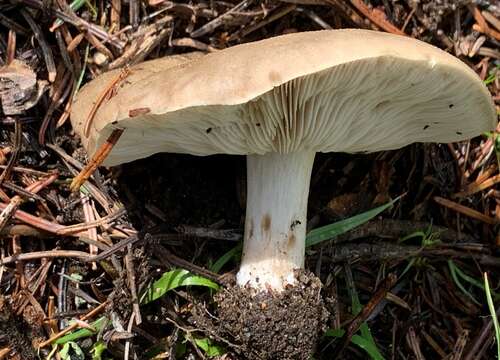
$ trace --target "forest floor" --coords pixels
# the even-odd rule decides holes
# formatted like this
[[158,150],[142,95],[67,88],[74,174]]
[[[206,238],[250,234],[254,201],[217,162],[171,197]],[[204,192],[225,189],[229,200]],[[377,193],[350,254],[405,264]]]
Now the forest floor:
[[[72,101],[80,86],[106,71],[149,59],[192,51],[213,52],[230,46],[292,32],[324,29],[363,28],[402,34],[436,45],[466,62],[487,85],[498,109],[500,102],[500,6],[496,1],[438,0],[244,0],[239,3],[221,0],[180,2],[161,0],[74,0],[70,5],[64,0],[2,0],[0,10],[0,359],[58,358],[63,359],[100,358],[239,359],[229,344],[197,328],[192,320],[196,302],[212,307],[213,288],[237,271],[245,211],[245,159],[241,156],[198,157],[174,154],[160,154],[114,168],[99,167],[79,191],[71,191],[70,183],[89,161],[68,119]],[[499,139],[495,131],[467,141],[450,144],[414,144],[399,150],[363,155],[318,153],[313,170],[308,211],[308,228],[312,229],[360,214],[404,195],[389,208],[354,230],[307,249],[306,268],[315,273],[323,283],[323,296],[330,315],[327,328],[318,345],[314,359],[494,359],[497,353],[492,312],[500,312],[500,240]],[[141,295],[158,279],[165,295],[150,304],[141,300]],[[181,286],[190,281],[201,286]]]

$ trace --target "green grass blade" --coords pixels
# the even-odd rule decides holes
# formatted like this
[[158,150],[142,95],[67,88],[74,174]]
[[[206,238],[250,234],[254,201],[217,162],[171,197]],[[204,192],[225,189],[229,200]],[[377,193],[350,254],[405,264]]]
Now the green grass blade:
[[102,355],[107,348],[106,344],[102,341],[97,341],[92,347],[90,351],[90,352],[92,355],[92,360],[102,360]]
[[75,90],[74,95],[78,92],[82,84],[86,69],[86,66],[89,55],[90,45],[89,47],[88,43],[85,49],[83,65],[82,69],[79,75],[75,86]]
[[326,337],[331,337],[340,338],[345,334],[345,330],[341,329],[328,329],[324,334],[323,336]]
[[473,285],[482,290],[484,290],[484,285],[478,280],[464,273],[459,267],[454,264],[452,260],[450,260],[452,263],[457,274],[463,279]]
[[362,349],[367,352],[370,357],[374,360],[384,360],[384,357],[381,355],[376,346],[374,346],[374,343],[365,339],[365,338],[358,335],[353,335],[351,342],[358,346]]
[[488,77],[484,80],[484,84],[487,85],[489,85],[495,81],[497,74],[498,71],[500,71],[500,65],[497,65],[496,68],[491,71]]
[[81,329],[70,333],[58,339],[53,343],[57,344],[64,344],[68,342],[73,342],[79,339],[86,338],[91,336],[103,329],[108,323],[108,319],[103,316],[98,319],[89,325],[96,330],[94,331],[87,329]]
[[[467,280],[465,277],[466,276],[455,264],[452,260],[448,260],[448,263],[451,275],[457,287],[468,297],[476,304],[480,306],[482,304],[468,291],[467,291],[461,282],[459,278],[459,276]],[[479,287],[483,288],[482,285]]]
[[401,198],[401,196],[386,204],[344,220],[339,221],[310,231],[306,238],[306,246],[311,246],[333,238],[337,236],[345,233],[367,222],[375,217],[388,208],[392,206],[395,202]]
[[[370,352],[369,353],[373,360],[378,359],[383,359],[383,357],[379,351],[372,335],[369,327],[367,323],[363,322],[360,326],[359,330],[361,334],[360,338],[363,340],[364,349],[369,348]],[[347,287],[351,297],[352,311],[353,315],[357,315],[361,312],[363,307],[360,302],[357,292],[355,288]],[[372,356],[373,353],[375,357]]]
[[218,273],[219,273],[226,263],[228,263],[231,259],[235,258],[239,258],[241,255],[242,250],[243,246],[242,244],[239,244],[232,249],[228,251],[223,255],[213,264],[208,268],[213,272]]
[[409,260],[407,265],[403,271],[399,276],[401,278],[413,267],[416,261],[416,258],[413,258]]
[[212,357],[224,355],[226,351],[223,347],[214,343],[211,339],[207,338],[193,338],[193,340],[197,347],[198,347],[203,350],[203,351],[207,357]]
[[402,243],[410,239],[416,238],[425,239],[426,235],[427,234],[423,231],[416,231],[402,238],[397,242]]
[[65,343],[63,347],[59,353],[61,359],[64,360],[83,360],[85,359],[85,355],[80,347],[77,343],[73,342],[69,342]]
[[210,288],[216,290],[220,289],[218,285],[209,279],[195,275],[184,269],[176,269],[165,273],[145,290],[141,297],[141,304],[147,304],[159,298],[164,295],[169,291],[179,287],[188,286],[201,286]]
[[[365,351],[369,355],[372,360],[385,360],[376,347],[373,342],[367,340],[361,336],[357,335],[353,335],[351,342],[359,347]],[[345,334],[345,330],[341,329],[330,329],[325,332],[324,337],[330,337],[341,338]]]
[[[70,10],[76,11],[80,9],[83,5],[87,5],[87,6],[90,10],[94,19],[97,17],[97,11],[95,7],[87,0],[73,0],[68,6],[72,9]],[[54,22],[56,26],[59,26],[64,23],[62,20],[58,19]]]
[[495,335],[497,347],[497,359],[500,359],[500,328],[497,316],[496,315],[496,311],[492,298],[487,274],[485,271],[484,276],[485,291],[488,305],[488,306],[492,319],[495,331]]

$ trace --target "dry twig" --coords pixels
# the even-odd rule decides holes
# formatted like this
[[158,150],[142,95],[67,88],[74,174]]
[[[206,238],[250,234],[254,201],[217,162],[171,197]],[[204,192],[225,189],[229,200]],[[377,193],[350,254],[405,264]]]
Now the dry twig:
[[110,152],[119,139],[123,132],[123,129],[115,129],[111,134],[106,141],[96,152],[93,157],[83,170],[74,178],[70,186],[71,191],[78,191],[81,185],[90,178],[95,171],[102,163]]
[[377,13],[374,11],[369,9],[362,0],[350,0],[351,4],[360,12],[376,25],[385,31],[398,35],[406,36],[406,34],[391,23],[382,15],[378,11]]

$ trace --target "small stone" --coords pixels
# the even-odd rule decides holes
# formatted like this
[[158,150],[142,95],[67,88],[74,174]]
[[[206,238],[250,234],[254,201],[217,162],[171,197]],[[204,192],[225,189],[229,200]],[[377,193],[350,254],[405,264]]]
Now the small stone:
[[93,54],[93,62],[98,66],[104,66],[108,64],[109,60],[106,55],[98,51]]

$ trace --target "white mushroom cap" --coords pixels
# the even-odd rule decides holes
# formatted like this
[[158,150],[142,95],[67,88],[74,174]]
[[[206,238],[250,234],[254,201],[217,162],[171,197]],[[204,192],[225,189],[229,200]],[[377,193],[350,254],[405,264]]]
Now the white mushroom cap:
[[411,38],[367,30],[332,30],[290,34],[230,48],[170,67],[162,68],[157,61],[141,64],[120,84],[111,98],[100,105],[92,122],[88,136],[83,135],[83,128],[93,103],[109,84],[110,76],[96,79],[81,90],[72,108],[72,122],[91,155],[116,127],[127,129],[105,162],[106,166],[127,162],[159,152],[189,153],[199,155],[222,153],[235,154],[264,154],[270,152],[287,153],[304,150],[323,152],[369,152],[399,148],[414,142],[452,142],[472,137],[495,127],[496,115],[488,90],[472,69],[453,56],[435,47]]

